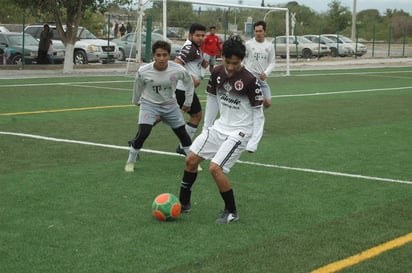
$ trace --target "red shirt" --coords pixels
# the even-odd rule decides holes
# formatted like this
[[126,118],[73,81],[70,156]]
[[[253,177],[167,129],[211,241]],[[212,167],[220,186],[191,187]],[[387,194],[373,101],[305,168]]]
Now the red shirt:
[[201,51],[211,56],[217,56],[220,52],[222,49],[222,44],[221,40],[219,36],[215,35],[208,34],[205,38],[203,43],[201,46]]

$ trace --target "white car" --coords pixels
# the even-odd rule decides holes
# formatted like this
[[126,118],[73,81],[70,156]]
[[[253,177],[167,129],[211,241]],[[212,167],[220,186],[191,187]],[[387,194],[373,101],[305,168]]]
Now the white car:
[[316,35],[303,35],[303,37],[317,44],[322,44],[328,46],[331,52],[330,51],[330,56],[334,57],[341,56],[341,57],[352,56],[354,53],[351,47],[343,44],[338,43],[324,36]]
[[[101,62],[105,63],[109,62],[113,62],[119,58],[119,51],[117,46],[115,43],[100,39],[96,38],[90,31],[83,27],[79,26],[77,36],[78,39],[74,46],[74,50],[73,61],[76,64],[86,64],[90,62]],[[37,39],[40,39],[40,34],[43,29],[43,24],[39,24],[35,25],[30,25],[25,28],[25,32],[30,34]],[[55,25],[49,25],[51,30],[53,31],[53,46],[64,47],[58,32]]]
[[343,46],[350,46],[355,55],[360,56],[365,55],[367,52],[367,47],[364,45],[360,43],[356,43],[349,38],[345,36],[336,34],[323,34],[322,36],[326,37],[337,43],[341,44]]
[[9,30],[4,26],[0,26],[0,32],[9,32]]
[[306,59],[312,58],[314,56],[326,56],[330,54],[330,49],[325,45],[321,44],[320,46],[301,36],[277,36],[273,42],[275,45],[275,49],[276,55],[286,59],[286,43],[289,39],[289,56],[299,56]]

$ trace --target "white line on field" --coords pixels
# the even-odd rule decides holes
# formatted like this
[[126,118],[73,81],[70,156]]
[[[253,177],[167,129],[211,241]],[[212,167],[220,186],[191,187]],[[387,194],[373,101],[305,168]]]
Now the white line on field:
[[[68,86],[75,85],[79,85],[83,86],[83,84],[96,84],[115,83],[124,83],[129,82],[133,83],[134,82],[134,78],[133,80],[123,80],[111,81],[107,81],[81,82],[65,82],[67,83],[62,82],[56,83],[57,82],[43,83],[38,83],[18,84],[14,84],[0,85],[0,87],[23,87],[42,86],[49,86],[68,85]],[[102,88],[104,87],[106,86],[102,86]]]
[[386,88],[372,89],[350,90],[344,91],[324,92],[309,93],[303,94],[294,94],[282,95],[278,95],[272,96],[272,98],[276,98],[293,97],[315,96],[331,95],[338,94],[356,93],[369,92],[375,92],[393,90],[401,90],[412,89],[412,86],[408,86],[406,87],[402,87]]
[[[239,159],[238,163],[250,165],[288,170],[303,172],[322,174],[337,176],[347,177],[384,182],[407,184],[412,185],[412,181],[395,179],[375,177],[355,174],[351,174],[338,172],[301,168],[284,166],[271,164],[267,164],[247,161],[240,161]],[[8,135],[17,136],[50,141],[77,144],[102,147],[114,149],[129,150],[129,147],[123,146],[104,144],[85,141],[81,141],[48,137],[37,135],[20,133],[0,131],[0,135]],[[148,149],[143,149],[140,151],[144,152],[164,155],[173,156],[183,156],[178,154],[170,152],[160,151]]]

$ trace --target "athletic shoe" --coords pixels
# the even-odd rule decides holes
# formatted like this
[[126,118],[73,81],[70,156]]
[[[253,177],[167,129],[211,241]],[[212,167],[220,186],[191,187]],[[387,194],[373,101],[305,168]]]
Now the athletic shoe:
[[181,154],[186,156],[186,155],[185,151],[181,148],[180,144],[179,144],[176,149],[176,153]]
[[185,205],[181,204],[181,212],[184,213],[189,213],[191,210],[191,204],[189,201],[189,203]]
[[239,218],[237,214],[238,213],[230,213],[229,211],[225,210],[224,210],[221,216],[221,217],[216,220],[216,223],[221,224],[226,224],[237,221]]
[[198,172],[202,171],[203,170],[201,166],[199,164],[198,166]]
[[125,166],[124,170],[127,172],[134,172],[134,163],[127,163]]

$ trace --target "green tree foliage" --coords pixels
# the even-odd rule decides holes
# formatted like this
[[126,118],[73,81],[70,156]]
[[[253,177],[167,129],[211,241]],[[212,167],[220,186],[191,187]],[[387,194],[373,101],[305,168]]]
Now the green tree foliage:
[[[173,27],[182,27],[187,28],[193,23],[198,21],[195,20],[196,16],[192,4],[177,2],[167,2],[167,25]],[[159,1],[154,1],[152,8],[145,11],[147,16],[152,16],[154,22],[155,21],[162,22],[163,10],[163,2]]]
[[351,21],[352,15],[348,7],[342,6],[341,2],[338,0],[334,0],[328,4],[329,9],[326,14],[326,20],[324,28],[324,32],[332,33],[344,31],[349,26]]

